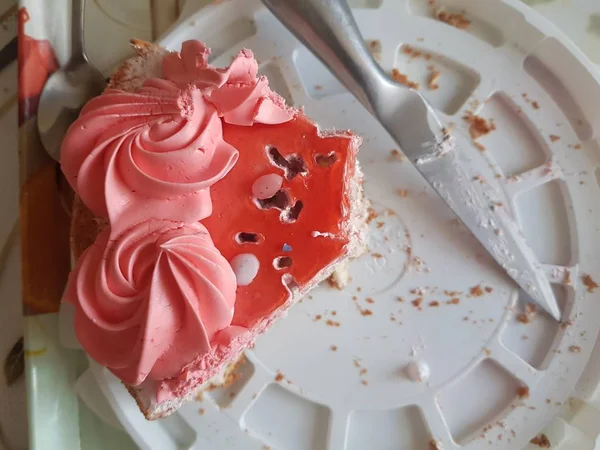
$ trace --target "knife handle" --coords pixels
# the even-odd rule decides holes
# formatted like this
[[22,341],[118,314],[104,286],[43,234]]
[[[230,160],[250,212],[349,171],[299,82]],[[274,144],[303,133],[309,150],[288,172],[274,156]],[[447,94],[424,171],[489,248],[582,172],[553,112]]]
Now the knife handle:
[[266,7],[301,41],[322,61],[371,113],[375,113],[377,102],[381,100],[382,86],[390,84],[390,80],[371,56],[359,31],[346,0],[262,0]]

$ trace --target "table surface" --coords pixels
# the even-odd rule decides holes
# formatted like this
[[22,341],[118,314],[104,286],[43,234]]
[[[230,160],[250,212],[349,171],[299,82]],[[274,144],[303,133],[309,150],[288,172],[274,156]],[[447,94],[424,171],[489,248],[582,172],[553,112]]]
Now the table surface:
[[[17,0],[0,0],[0,50],[0,84],[0,134],[4,140],[3,150],[0,154],[0,203],[2,213],[0,236],[0,359],[4,365],[6,357],[23,334],[21,292],[19,272],[19,258],[12,258],[17,262],[12,266],[6,265],[8,247],[18,247],[18,194],[19,190],[17,114],[17,70],[15,38],[17,29],[16,22]],[[588,56],[593,62],[600,65],[600,2],[596,0],[524,0],[564,31]],[[22,376],[8,385],[5,375],[0,377],[0,450],[18,450],[27,448],[27,418],[24,381]],[[135,16],[135,28],[144,27],[152,37],[160,35],[175,19],[174,12],[183,6],[184,0],[150,0],[134,0],[138,2],[147,2],[150,13],[144,17]],[[98,4],[111,20],[122,21],[126,14],[118,15],[119,8],[126,8],[129,0],[89,0]],[[211,0],[190,0],[196,5],[208,4]]]

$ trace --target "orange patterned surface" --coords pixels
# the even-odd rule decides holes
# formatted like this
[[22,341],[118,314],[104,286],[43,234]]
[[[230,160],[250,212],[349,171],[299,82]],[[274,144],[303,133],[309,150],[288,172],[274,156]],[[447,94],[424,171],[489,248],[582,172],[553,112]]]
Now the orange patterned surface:
[[[70,268],[69,245],[69,218],[61,204],[57,183],[58,178],[57,165],[52,162],[46,162],[28,178],[22,187],[20,203],[22,252],[22,284],[24,314],[38,314],[58,311],[62,294]],[[19,125],[36,116],[40,95],[47,79],[58,67],[58,63],[49,41],[33,39],[25,34],[25,25],[29,18],[27,10],[22,7],[18,13],[18,70]],[[34,152],[44,154],[36,136],[29,136],[23,143],[23,152]]]

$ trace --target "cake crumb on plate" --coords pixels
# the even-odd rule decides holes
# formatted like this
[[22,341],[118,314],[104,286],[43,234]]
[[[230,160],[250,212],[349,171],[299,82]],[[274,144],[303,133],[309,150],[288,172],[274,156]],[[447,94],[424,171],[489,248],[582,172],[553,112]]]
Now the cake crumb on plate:
[[419,89],[419,83],[409,80],[408,76],[405,74],[401,73],[398,69],[394,68],[393,70],[392,68],[391,76],[393,80],[412,89]]
[[537,446],[541,448],[551,448],[551,443],[550,441],[546,435],[542,433],[536,436],[530,440],[530,443]]
[[440,71],[434,68],[436,67],[430,65],[429,70],[430,70],[429,75],[428,84],[428,88],[432,90],[436,90],[440,88],[438,82],[441,75]]
[[521,386],[516,389],[516,393],[519,399],[525,399],[529,398],[529,388],[526,386]]
[[435,15],[438,20],[448,24],[456,28],[461,29],[466,29],[471,23],[471,21],[465,17],[463,13],[452,13],[448,12],[443,9],[439,9]]
[[591,275],[585,273],[582,277],[583,284],[587,287],[587,292],[592,293],[596,290],[595,289],[599,287],[599,285],[592,279]]
[[411,60],[423,57],[426,60],[431,60],[433,56],[429,53],[418,50],[413,47],[409,45],[403,45],[401,48],[401,52],[410,57]]
[[526,324],[530,323],[535,316],[536,314],[536,309],[535,305],[529,303],[529,304],[525,305],[525,310],[524,312],[517,315],[517,321],[521,323]]
[[471,112],[467,112],[462,118],[469,124],[469,132],[471,139],[475,141],[479,138],[488,134],[497,129],[493,119],[486,119],[480,116],[476,115]]
[[484,295],[484,291],[481,285],[477,285],[470,288],[470,296],[475,297],[480,297]]

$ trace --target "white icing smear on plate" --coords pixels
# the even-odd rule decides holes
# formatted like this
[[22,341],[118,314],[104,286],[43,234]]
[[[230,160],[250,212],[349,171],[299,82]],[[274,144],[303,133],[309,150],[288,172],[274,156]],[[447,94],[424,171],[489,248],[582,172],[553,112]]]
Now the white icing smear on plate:
[[430,375],[430,367],[424,360],[420,359],[415,361],[411,361],[405,368],[405,373],[412,381],[420,383],[429,381]]

